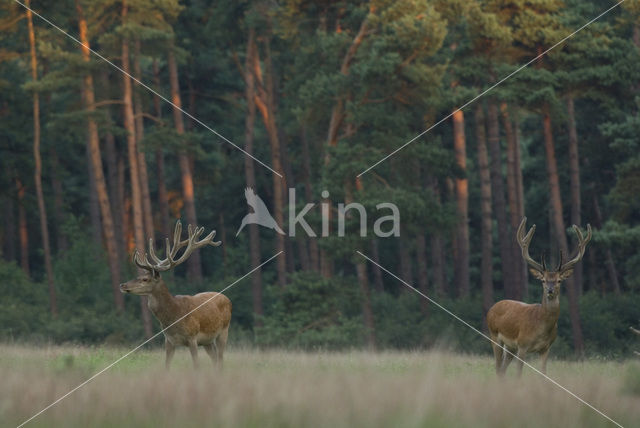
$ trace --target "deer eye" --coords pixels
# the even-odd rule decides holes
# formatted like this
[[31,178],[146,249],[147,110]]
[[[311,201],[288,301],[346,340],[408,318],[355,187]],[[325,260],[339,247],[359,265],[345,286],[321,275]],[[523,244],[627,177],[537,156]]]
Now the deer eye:
[[148,278],[143,278],[142,281],[147,282],[148,280]]

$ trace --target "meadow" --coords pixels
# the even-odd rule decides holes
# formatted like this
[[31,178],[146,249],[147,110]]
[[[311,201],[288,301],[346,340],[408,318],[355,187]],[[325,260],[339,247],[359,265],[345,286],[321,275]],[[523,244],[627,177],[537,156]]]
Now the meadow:
[[[194,372],[187,350],[177,351],[172,370],[165,372],[163,350],[155,349],[138,351],[33,420],[26,427],[84,427],[88,426],[175,427],[219,426],[250,427],[350,426],[455,427],[602,427],[615,425],[526,367],[521,380],[515,378],[513,365],[505,379],[496,379],[490,356],[462,355],[444,351],[397,352],[299,352],[232,348],[226,353],[224,369],[216,372],[204,352],[200,352],[201,368]],[[125,353],[126,348],[63,346],[29,346],[4,344],[0,348],[0,426],[16,426]],[[548,375],[626,427],[640,426],[640,362],[631,359],[626,361],[587,360],[580,362],[550,359]]]

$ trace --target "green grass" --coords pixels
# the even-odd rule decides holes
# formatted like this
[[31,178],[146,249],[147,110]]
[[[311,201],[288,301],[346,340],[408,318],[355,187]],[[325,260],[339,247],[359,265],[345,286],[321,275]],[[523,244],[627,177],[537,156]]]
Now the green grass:
[[[225,356],[225,368],[221,371],[214,370],[204,352],[200,351],[201,369],[194,372],[187,350],[180,349],[170,373],[163,370],[164,352],[158,349],[138,351],[30,422],[28,426],[52,427],[121,426],[165,427],[230,426],[251,427],[350,426],[453,427],[605,427],[613,424],[537,374],[526,368],[522,379],[515,379],[513,366],[505,380],[496,379],[491,358],[439,352],[370,352],[313,353],[230,349]],[[0,344],[0,426],[16,426],[124,354],[128,349],[101,347],[36,347]],[[549,375],[624,426],[640,426],[640,364],[633,359],[625,362],[591,360],[583,362],[549,360]]]

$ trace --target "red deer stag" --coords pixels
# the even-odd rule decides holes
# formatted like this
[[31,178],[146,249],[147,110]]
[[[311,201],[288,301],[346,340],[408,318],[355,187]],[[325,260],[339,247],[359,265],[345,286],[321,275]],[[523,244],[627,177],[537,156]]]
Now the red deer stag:
[[[138,277],[120,285],[121,292],[148,296],[148,307],[161,324],[164,330],[166,354],[165,368],[169,368],[176,346],[188,346],[192,357],[194,367],[198,367],[197,358],[197,345],[203,346],[215,365],[221,365],[227,340],[232,308],[230,300],[224,295],[214,292],[204,292],[192,296],[172,295],[161,278],[160,273],[171,269],[187,260],[194,250],[208,245],[217,246],[222,243],[213,241],[215,231],[198,241],[205,228],[188,226],[188,239],[181,241],[182,226],[179,220],[175,225],[173,246],[166,237],[166,258],[161,260],[155,255],[153,239],[149,239],[149,255],[154,263],[151,263],[146,253],[142,257],[136,249],[133,256],[133,261],[137,267],[148,271]],[[176,259],[177,251],[186,246],[180,258]]]
[[578,226],[573,226],[578,239],[577,254],[569,261],[563,264],[561,251],[557,268],[553,271],[547,270],[543,254],[541,264],[534,261],[529,254],[529,245],[535,231],[535,224],[525,236],[526,216],[522,221],[517,231],[517,239],[522,251],[522,256],[530,267],[530,271],[534,277],[542,282],[543,288],[542,304],[527,304],[519,301],[509,300],[502,300],[493,305],[487,314],[487,323],[492,341],[496,367],[496,373],[500,376],[504,375],[515,354],[518,358],[518,376],[522,374],[523,361],[527,353],[536,352],[541,354],[542,366],[542,372],[546,374],[546,366],[549,350],[557,335],[557,323],[559,315],[559,299],[560,283],[572,275],[574,265],[582,259],[587,244],[590,240],[592,235],[591,227],[587,224],[587,233],[585,238]]

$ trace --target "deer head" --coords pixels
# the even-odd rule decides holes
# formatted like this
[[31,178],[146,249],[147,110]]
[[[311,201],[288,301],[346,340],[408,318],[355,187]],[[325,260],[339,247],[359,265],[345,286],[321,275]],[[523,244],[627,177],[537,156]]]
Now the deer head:
[[529,254],[529,246],[536,228],[535,223],[526,234],[524,233],[527,219],[524,217],[519,226],[517,232],[517,239],[522,251],[522,256],[529,266],[531,272],[534,277],[542,282],[544,293],[550,301],[554,299],[559,295],[559,286],[561,282],[571,276],[573,272],[573,268],[583,257],[586,247],[592,236],[591,226],[587,224],[587,233],[585,237],[578,226],[572,225],[578,239],[576,254],[572,259],[564,264],[562,259],[563,255],[560,250],[558,264],[555,270],[550,270],[546,267],[544,252],[540,263],[535,262]]
[[[181,240],[182,227],[180,221],[177,220],[174,231],[173,245],[170,244],[169,237],[165,238],[165,242],[166,258],[161,259],[155,254],[154,247],[154,242],[152,238],[149,239],[149,254],[145,253],[142,257],[137,248],[133,255],[133,262],[139,268],[146,271],[134,279],[120,285],[121,292],[142,295],[152,294],[157,287],[163,283],[160,276],[160,273],[171,269],[187,260],[194,250],[208,245],[219,246],[222,242],[213,240],[216,232],[213,231],[203,239],[198,240],[204,231],[204,227],[194,228],[189,223],[188,228],[188,238],[185,240]],[[186,248],[180,257],[176,259],[178,251],[186,246]],[[152,261],[149,261],[149,256]]]

